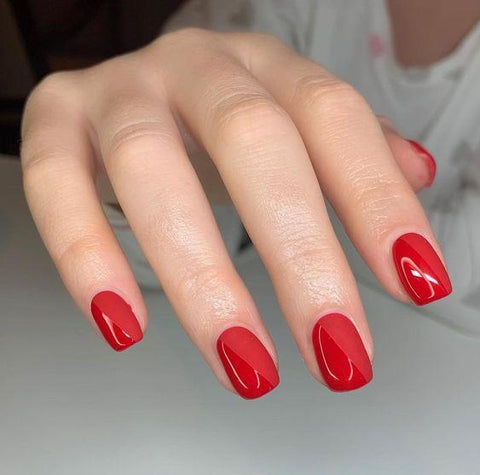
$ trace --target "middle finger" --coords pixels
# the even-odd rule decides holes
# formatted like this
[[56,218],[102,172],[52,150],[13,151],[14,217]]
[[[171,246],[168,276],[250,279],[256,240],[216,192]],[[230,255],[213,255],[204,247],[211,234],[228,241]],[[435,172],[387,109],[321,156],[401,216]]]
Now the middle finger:
[[302,354],[312,373],[334,390],[346,390],[355,389],[369,382],[372,376],[371,363],[373,345],[353,276],[329,221],[320,188],[303,142],[291,119],[256,80],[232,58],[220,54],[214,57],[191,56],[177,65],[175,81],[166,86],[181,117],[213,159],[250,235],[270,273],[279,301]]

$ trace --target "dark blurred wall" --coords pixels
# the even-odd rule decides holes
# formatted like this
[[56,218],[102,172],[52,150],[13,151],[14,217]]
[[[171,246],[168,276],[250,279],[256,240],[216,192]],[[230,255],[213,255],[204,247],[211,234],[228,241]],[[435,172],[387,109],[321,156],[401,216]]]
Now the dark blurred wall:
[[31,88],[34,82],[32,72],[29,66],[26,53],[20,33],[17,28],[9,5],[5,1],[0,0],[0,98],[6,99],[17,98],[25,94],[25,92]]
[[23,103],[30,90],[39,79],[49,72],[57,70],[86,67],[114,55],[135,49],[153,40],[158,34],[163,23],[182,4],[181,0],[0,0],[0,153],[18,153],[19,136],[18,131]]
[[122,49],[133,49],[145,44],[152,40],[158,33],[162,24],[168,17],[183,1],[180,0],[84,0],[29,0],[33,15],[38,25],[40,33],[45,35],[61,28],[63,22],[67,25],[70,23],[74,24],[76,19],[90,16],[91,20],[74,37],[70,38],[69,43],[63,47],[79,50],[109,52],[112,48],[110,41],[111,27],[115,28]]
[[38,74],[34,60],[40,58],[45,59],[46,71],[85,66],[99,61],[110,56],[134,49],[146,44],[156,37],[165,21],[183,1],[179,0],[4,0],[0,0],[0,98],[16,96],[32,86],[31,72]]

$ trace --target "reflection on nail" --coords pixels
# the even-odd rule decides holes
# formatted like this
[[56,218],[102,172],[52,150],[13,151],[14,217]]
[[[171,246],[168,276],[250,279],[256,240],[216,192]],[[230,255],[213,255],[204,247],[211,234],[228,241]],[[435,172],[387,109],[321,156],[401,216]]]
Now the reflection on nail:
[[452,286],[447,272],[439,256],[427,240],[421,235],[414,233],[409,233],[403,235],[396,240],[393,246],[393,258],[400,279],[406,291],[417,305],[424,305],[449,295],[452,291]]

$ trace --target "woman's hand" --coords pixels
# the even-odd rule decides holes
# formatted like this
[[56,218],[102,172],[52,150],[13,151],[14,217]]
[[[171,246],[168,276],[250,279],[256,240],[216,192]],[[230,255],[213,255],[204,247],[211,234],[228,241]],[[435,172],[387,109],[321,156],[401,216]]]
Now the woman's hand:
[[281,306],[304,359],[313,375],[334,390],[352,390],[370,382],[373,346],[355,280],[333,230],[325,208],[324,195],[330,200],[356,247],[388,292],[399,300],[424,304],[447,295],[452,290],[434,236],[412,188],[426,186],[432,176],[432,161],[375,117],[360,94],[317,64],[296,54],[271,36],[260,34],[229,34],[187,29],[160,37],[148,47],[85,70],[51,75],[35,89],[28,101],[24,117],[22,157],[26,195],[38,229],[70,293],[86,316],[94,322],[114,349],[122,350],[142,339],[147,323],[146,309],[131,270],[104,215],[95,188],[96,173],[105,170],[127,218],[182,323],[222,384],[249,399],[261,396],[278,385],[277,354],[248,291],[235,270],[223,244],[202,186],[188,157],[181,131],[185,129],[210,156],[271,276]]

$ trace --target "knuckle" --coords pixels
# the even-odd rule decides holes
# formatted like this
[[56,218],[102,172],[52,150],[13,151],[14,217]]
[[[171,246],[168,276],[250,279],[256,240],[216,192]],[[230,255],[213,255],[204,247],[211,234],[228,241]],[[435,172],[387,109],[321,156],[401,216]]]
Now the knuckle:
[[148,48],[144,47],[134,51],[113,57],[83,70],[81,77],[83,84],[88,90],[91,95],[108,98],[118,96],[122,96],[123,91],[134,90],[152,91],[156,85],[155,90],[161,89],[161,83],[152,62],[147,56],[146,52]]
[[22,139],[31,135],[32,130],[35,131],[39,122],[47,122],[49,118],[47,112],[60,105],[67,106],[72,104],[77,96],[74,86],[75,82],[73,78],[78,74],[74,72],[57,72],[49,75],[40,82],[30,93],[26,101],[23,114],[21,130]]
[[104,251],[105,247],[104,240],[98,233],[90,232],[86,232],[82,230],[83,234],[80,234],[78,230],[72,229],[64,229],[66,236],[65,241],[62,246],[60,242],[56,244],[56,258],[58,269],[75,269],[77,273],[82,271],[82,267],[86,270],[93,266],[99,269],[103,267],[104,257]]
[[37,85],[35,87],[30,94],[27,100],[25,108],[25,114],[28,114],[36,105],[50,101],[53,99],[66,98],[71,90],[72,86],[72,76],[76,73],[60,71],[48,75]]
[[[277,275],[302,288],[313,298],[317,298],[325,292],[336,293],[332,289],[338,288],[338,276],[342,274],[341,269],[341,264],[338,260],[333,249],[332,242],[326,237],[313,232],[309,233],[297,233],[282,241],[275,254],[275,264],[277,268]],[[324,285],[328,281],[328,290]]]
[[23,171],[23,183],[24,189],[27,194],[38,188],[48,181],[52,176],[60,173],[61,169],[59,165],[64,162],[68,153],[60,147],[51,147],[45,150],[36,150],[33,143],[25,142],[22,145],[21,156]]
[[399,207],[400,201],[403,196],[403,192],[399,188],[396,182],[385,181],[371,185],[367,185],[353,192],[353,198],[361,210],[362,208],[370,214],[374,213],[378,215],[383,215],[394,214],[391,212]]
[[[266,135],[268,135],[268,130],[276,130],[278,126],[283,127],[288,118],[286,114],[280,107],[267,97],[260,94],[242,93],[237,93],[223,98],[213,107],[212,120],[213,127],[216,132],[216,138],[224,141],[230,144],[237,144],[250,145]],[[258,124],[262,124],[261,128]]]
[[151,153],[157,150],[161,150],[165,151],[172,148],[175,142],[174,132],[167,127],[160,121],[152,119],[153,120],[141,120],[126,124],[121,125],[118,129],[113,131],[108,146],[108,152],[105,156],[105,160],[114,160],[118,164],[128,164],[144,157],[146,153]]
[[361,94],[355,90],[355,88],[346,82],[330,77],[326,77],[320,74],[310,75],[301,77],[297,82],[295,89],[294,100],[305,108],[323,113],[334,113],[342,110],[360,107],[364,107],[365,101]]
[[287,267],[297,269],[303,269],[306,265],[310,265],[314,259],[316,261],[319,255],[324,256],[325,252],[324,253],[325,246],[322,245],[322,241],[317,234],[298,231],[281,240],[276,253],[276,261],[283,267]]
[[397,180],[391,178],[378,170],[378,167],[366,161],[363,163],[357,163],[348,170],[347,175],[350,186],[350,200],[360,206],[371,203],[376,202],[394,203],[400,190],[401,183]]
[[389,232],[392,224],[404,213],[408,214],[409,205],[405,201],[405,190],[402,184],[397,181],[376,175],[372,171],[372,176],[368,177],[362,176],[358,178],[352,178],[352,187],[349,198],[350,202],[355,204],[358,214],[362,219],[365,226],[371,230],[373,235],[376,239],[380,239],[383,234]]
[[200,263],[196,262],[192,265],[186,266],[184,271],[178,281],[176,288],[176,294],[181,298],[210,300],[216,305],[224,310],[225,303],[234,300],[225,273],[217,263]]
[[33,90],[31,95],[36,96],[40,96],[52,94],[57,94],[63,90],[69,83],[68,79],[71,73],[61,71],[59,72],[55,72],[48,75],[43,79],[39,83]]
[[193,253],[196,248],[192,243],[196,243],[195,236],[195,230],[192,224],[194,217],[192,213],[185,209],[183,197],[179,187],[174,185],[171,186],[165,185],[154,192],[146,210],[145,225],[145,240],[154,244],[154,246],[169,247],[172,249],[172,258],[181,259],[186,252]]
[[178,48],[183,46],[198,45],[205,41],[210,37],[211,33],[207,30],[195,27],[187,27],[166,33],[158,37],[151,45],[155,48],[157,47],[163,50],[169,51],[174,50],[178,55]]
[[208,309],[208,312],[202,311],[198,312],[195,320],[191,323],[196,327],[196,331],[207,334],[211,332],[213,326],[220,321],[224,321],[233,315],[238,314],[242,306],[237,294],[234,290],[235,286],[234,280],[221,266],[213,264],[202,264],[202,265],[192,268],[180,278],[174,289],[175,295],[179,300],[191,302],[200,303],[202,309]]
[[171,33],[164,35],[164,37],[169,36],[173,38],[179,38],[185,40],[197,42],[199,38],[204,38],[209,33],[208,30],[196,27],[186,27],[177,30]]
[[262,32],[257,32],[253,33],[250,33],[249,36],[251,40],[251,44],[253,47],[257,47],[269,49],[275,49],[284,46],[283,42],[276,36],[270,33]]

